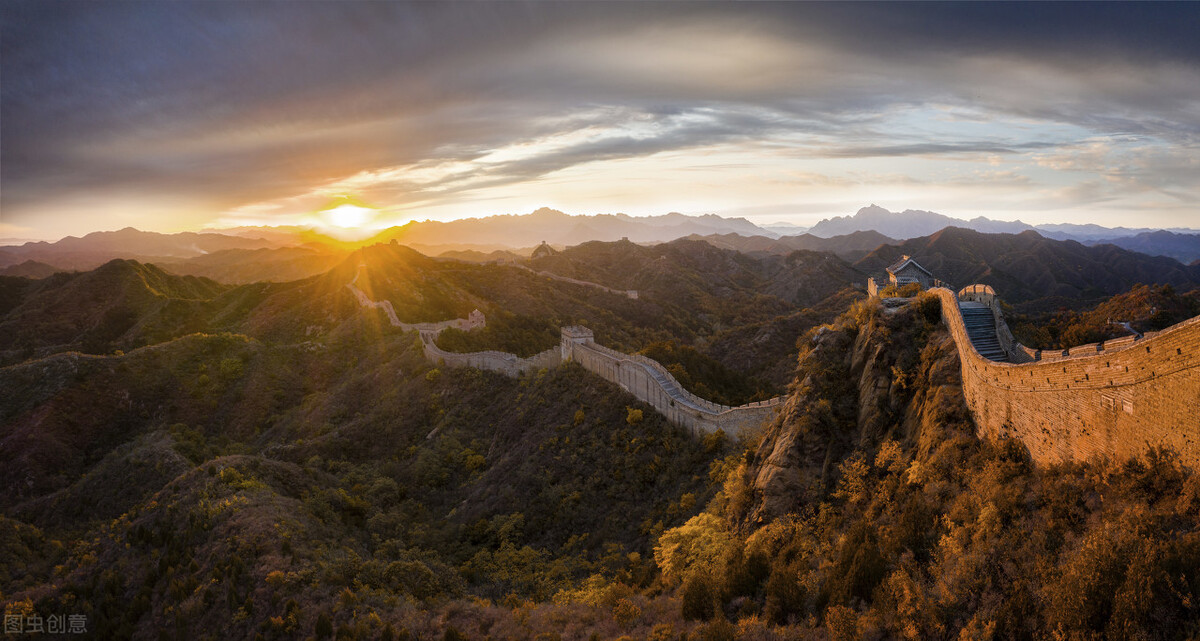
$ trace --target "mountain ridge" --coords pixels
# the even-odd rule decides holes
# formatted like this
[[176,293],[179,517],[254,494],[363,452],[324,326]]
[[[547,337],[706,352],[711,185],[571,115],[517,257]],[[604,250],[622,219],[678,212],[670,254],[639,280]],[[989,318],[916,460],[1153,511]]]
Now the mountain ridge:
[[[887,236],[903,240],[925,236],[947,227],[958,227],[986,233],[1017,233],[1027,230],[1035,230],[1044,236],[1058,240],[1099,241],[1108,238],[1118,238],[1162,230],[1146,228],[1108,228],[1093,224],[1058,223],[1032,225],[1019,221],[997,221],[981,216],[968,220],[949,216],[931,211],[907,209],[901,212],[893,212],[872,203],[858,210],[855,214],[824,219],[809,229],[808,234],[826,238],[858,231],[875,230]],[[1183,233],[1196,232],[1197,230],[1175,228],[1164,231]]]
[[895,245],[883,245],[855,263],[856,267],[879,278],[884,278],[883,270],[904,255],[909,255],[938,278],[959,287],[974,283],[992,285],[1012,305],[1031,310],[1076,305],[1121,293],[1136,284],[1168,284],[1187,290],[1200,286],[1200,268],[1183,265],[1171,258],[1150,256],[1111,245],[1088,246],[1076,241],[1046,238],[1033,229],[1016,234],[987,234],[964,228],[948,227],[927,236],[909,239]]
[[852,232],[844,235],[824,238],[807,233],[773,239],[763,236],[743,236],[735,233],[704,236],[693,234],[686,239],[704,241],[717,247],[736,250],[744,253],[759,252],[784,255],[798,250],[830,252],[844,259],[852,262],[861,258],[880,245],[899,242],[874,230]]
[[[572,215],[545,206],[527,214],[506,214],[445,221],[423,220],[383,229],[360,241],[342,241],[308,226],[236,227],[169,234],[142,231],[129,227],[114,231],[93,232],[82,237],[67,236],[55,242],[33,241],[20,245],[0,246],[0,271],[33,260],[60,270],[90,270],[118,257],[166,265],[196,259],[194,268],[183,267],[181,272],[214,275],[236,283],[265,279],[249,267],[211,266],[209,255],[230,250],[251,251],[303,247],[317,254],[341,251],[392,240],[421,249],[426,254],[509,251],[520,254],[544,241],[556,246],[572,246],[593,240],[614,241],[624,239],[643,244],[670,242],[679,238],[710,238],[721,247],[783,254],[789,249],[832,250],[853,261],[884,240],[923,237],[951,225],[988,233],[1016,233],[1032,228],[1048,238],[1077,240],[1089,244],[1111,243],[1145,253],[1170,256],[1187,263],[1200,258],[1200,234],[1180,229],[1161,230],[1101,227],[1097,225],[1059,224],[1029,225],[1020,221],[994,221],[981,216],[966,220],[924,210],[893,212],[873,204],[852,215],[827,218],[801,234],[799,226],[777,223],[759,225],[742,217],[723,217],[715,214],[687,215],[676,212],[653,216],[618,214]],[[324,261],[315,269],[279,260],[285,278],[317,274]],[[741,241],[730,234],[762,240]],[[831,245],[826,242],[842,236],[849,236]],[[28,273],[5,271],[16,276]]]

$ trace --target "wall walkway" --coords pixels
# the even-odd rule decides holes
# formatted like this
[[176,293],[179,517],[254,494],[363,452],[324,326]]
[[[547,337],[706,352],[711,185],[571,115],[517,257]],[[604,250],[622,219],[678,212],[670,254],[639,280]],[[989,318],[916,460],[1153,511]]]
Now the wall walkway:
[[672,423],[685,427],[694,433],[708,433],[721,429],[730,434],[737,434],[740,429],[758,427],[771,422],[782,407],[785,397],[778,397],[764,401],[734,407],[717,404],[699,397],[684,389],[672,375],[658,362],[643,356],[626,354],[595,343],[591,331],[582,327],[565,327],[562,334],[562,360],[575,362],[605,379],[617,384],[654,408]]
[[[957,345],[961,361],[964,395],[982,436],[992,439],[1020,438],[1038,465],[1101,458],[1120,460],[1142,457],[1152,446],[1174,450],[1185,465],[1200,470],[1200,317],[1193,318],[1159,332],[1080,347],[1052,354],[1031,350],[1014,341],[1003,321],[994,292],[965,289],[958,295],[945,288],[929,290],[942,300],[942,316]],[[971,343],[960,309],[960,299],[985,303],[993,310],[1001,345],[1012,362],[995,362],[983,357]]]

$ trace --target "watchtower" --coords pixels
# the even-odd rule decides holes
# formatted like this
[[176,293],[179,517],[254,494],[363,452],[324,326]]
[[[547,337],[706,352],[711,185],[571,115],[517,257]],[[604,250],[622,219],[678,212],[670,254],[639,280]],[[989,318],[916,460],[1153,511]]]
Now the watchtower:
[[886,269],[891,284],[898,287],[911,283],[918,283],[922,289],[927,289],[934,285],[934,279],[933,274],[919,264],[908,255],[903,255],[901,259]]
[[594,343],[594,332],[585,326],[565,326],[561,328],[561,338],[562,360],[567,361],[571,360],[575,345],[589,344]]
[[545,240],[532,251],[531,258],[534,259],[552,256],[558,254]]

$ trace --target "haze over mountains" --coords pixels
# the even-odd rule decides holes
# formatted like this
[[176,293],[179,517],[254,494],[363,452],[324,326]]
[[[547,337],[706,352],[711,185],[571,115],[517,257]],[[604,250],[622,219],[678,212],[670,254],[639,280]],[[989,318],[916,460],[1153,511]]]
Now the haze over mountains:
[[[1067,223],[1032,225],[1019,221],[999,221],[980,216],[969,220],[952,217],[929,211],[907,209],[901,212],[893,212],[873,204],[859,210],[852,216],[841,216],[823,220],[808,230],[809,234],[824,238],[851,233],[855,231],[873,230],[897,239],[906,239],[929,235],[946,227],[959,227],[987,233],[1018,233],[1028,230],[1037,230],[1041,235],[1059,240],[1096,241],[1133,236],[1159,230],[1148,228],[1108,228],[1093,224],[1079,224]],[[1165,231],[1187,234],[1197,232],[1192,229],[1177,228]]]
[[[1096,246],[1047,238],[1032,230],[1016,234],[989,234],[951,226],[925,237],[896,242],[869,231],[824,240],[808,234],[778,239],[746,238],[732,234],[683,239],[647,246],[628,241],[591,241],[533,260],[508,253],[500,263],[520,262],[534,271],[504,265],[470,265],[452,258],[434,259],[391,243],[368,246],[367,251],[402,250],[412,270],[395,282],[420,282],[421,294],[410,310],[397,302],[397,311],[413,322],[465,316],[475,306],[484,310],[499,328],[516,322],[528,336],[548,336],[532,354],[553,345],[557,320],[572,320],[533,295],[554,298],[540,283],[539,270],[620,290],[638,290],[642,300],[631,313],[648,338],[669,319],[704,318],[707,330],[689,321],[670,321],[672,334],[692,338],[706,333],[714,346],[726,339],[739,345],[739,350],[716,351],[729,357],[775,335],[794,341],[799,327],[789,316],[803,310],[845,305],[847,291],[861,297],[867,277],[886,278],[882,271],[902,255],[910,255],[952,287],[979,282],[1003,291],[1005,300],[1022,312],[1080,309],[1141,284],[1171,285],[1183,293],[1200,287],[1200,265],[1184,265],[1174,259],[1135,252],[1109,244]],[[0,277],[0,330],[9,340],[0,340],[0,351],[57,345],[88,351],[134,347],[164,340],[182,331],[260,331],[274,321],[244,320],[246,302],[280,293],[279,302],[256,306],[263,311],[297,303],[290,296],[319,279],[324,297],[353,279],[353,252],[316,246],[221,250],[191,258],[142,263],[117,258],[90,272],[50,274],[52,267],[29,260],[9,267]],[[459,282],[461,273],[507,279],[474,291]],[[767,361],[745,367],[756,374],[770,370],[776,382],[786,367]],[[632,331],[624,328],[609,340],[631,344]],[[606,329],[608,311],[596,317],[595,325],[602,334]],[[721,339],[723,330],[744,327],[742,334]],[[305,304],[317,304],[319,297],[304,293]],[[604,303],[606,309],[625,301],[619,297]],[[536,317],[537,331],[527,333]],[[441,303],[450,291],[461,292]]]
[[493,247],[528,247],[543,241],[557,245],[575,245],[592,240],[613,241],[625,238],[639,243],[668,241],[694,234],[732,233],[776,235],[742,218],[725,218],[715,215],[690,216],[678,213],[670,213],[660,216],[634,217],[623,214],[601,214],[590,216],[572,216],[551,208],[541,208],[527,215],[503,215],[443,222],[437,221],[414,221],[402,226],[386,229],[371,240],[385,242],[395,239],[400,243],[415,247],[454,244]]
[[680,238],[700,239],[720,248],[780,255],[799,250],[831,252],[848,261],[857,261],[882,245],[929,236],[950,226],[985,233],[1018,234],[1030,230],[1047,239],[1070,240],[1093,246],[1108,244],[1149,255],[1166,256],[1188,265],[1200,259],[1200,234],[1185,230],[1156,230],[1068,224],[1029,225],[1020,221],[996,221],[981,217],[965,220],[919,209],[893,212],[871,204],[852,215],[822,220],[805,233],[787,233],[804,229],[784,224],[760,226],[742,218],[726,218],[715,215],[692,216],[676,213],[647,217],[634,217],[623,214],[571,215],[545,207],[525,215],[504,215],[452,221],[417,221],[383,230],[362,242],[345,242],[315,230],[299,227],[248,227],[170,234],[141,231],[131,228],[64,238],[56,242],[36,242],[0,247],[0,274],[41,278],[58,271],[90,270],[118,257],[154,263],[174,273],[209,277],[225,283],[245,283],[263,280],[282,282],[322,273],[356,247],[394,240],[430,256],[440,255],[475,262],[502,261],[528,255],[542,241],[561,248],[591,241],[613,241],[623,239],[642,244],[667,242]]
[[898,242],[873,230],[852,232],[848,234],[826,238],[822,238],[806,233],[774,239],[761,236],[746,237],[736,234],[727,234],[703,236],[695,235],[688,237],[695,240],[702,240],[715,246],[749,253],[756,252],[785,255],[798,250],[831,252],[846,260],[853,261],[863,257],[880,245]]

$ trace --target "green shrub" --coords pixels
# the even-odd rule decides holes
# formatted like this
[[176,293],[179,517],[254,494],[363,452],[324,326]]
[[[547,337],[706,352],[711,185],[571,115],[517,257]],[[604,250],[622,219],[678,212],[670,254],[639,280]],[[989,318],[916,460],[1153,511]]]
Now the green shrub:
[[690,573],[686,576],[680,589],[681,607],[682,616],[688,620],[696,620],[707,621],[713,618],[717,610],[718,604],[718,595],[708,574],[700,571]]
[[314,629],[314,633],[317,639],[326,639],[332,636],[334,630],[332,622],[328,614],[322,612],[317,618]]

